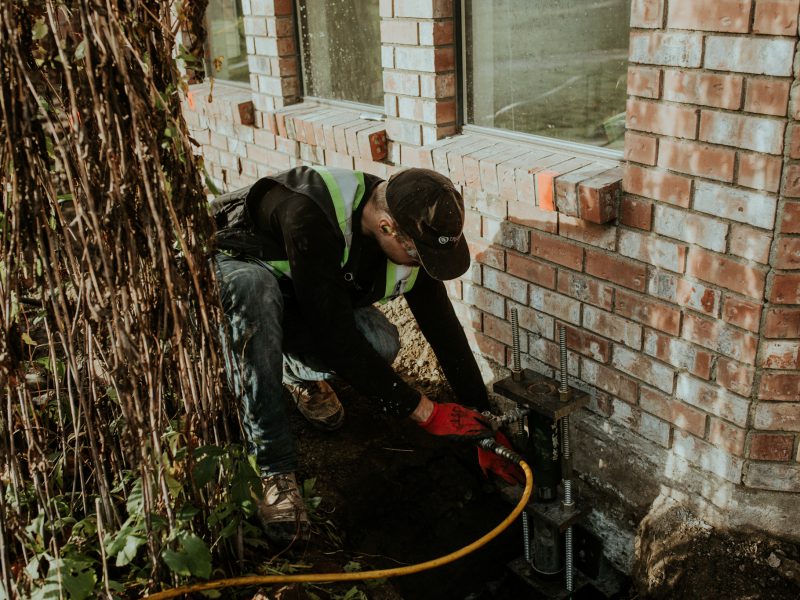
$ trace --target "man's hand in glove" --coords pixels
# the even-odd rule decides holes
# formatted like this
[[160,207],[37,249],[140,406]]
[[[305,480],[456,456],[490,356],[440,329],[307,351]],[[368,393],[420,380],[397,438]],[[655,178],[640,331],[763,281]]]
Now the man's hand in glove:
[[492,432],[488,424],[479,412],[454,403],[433,403],[432,411],[426,420],[419,421],[419,425],[430,434],[466,441],[472,441],[492,437]]
[[[499,456],[493,452],[479,447],[478,450],[478,457],[479,463],[484,473],[487,478],[490,471],[510,485],[525,484],[525,475],[519,465]],[[507,438],[501,431],[497,431],[493,438],[500,444],[510,449],[513,448]]]

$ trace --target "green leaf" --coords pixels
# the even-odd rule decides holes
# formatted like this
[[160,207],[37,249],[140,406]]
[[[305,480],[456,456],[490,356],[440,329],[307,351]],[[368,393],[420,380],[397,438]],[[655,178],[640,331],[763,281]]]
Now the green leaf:
[[193,475],[196,486],[202,487],[212,480],[216,474],[219,461],[218,457],[208,455],[195,464],[193,470]]
[[74,55],[75,60],[82,60],[85,56],[87,45],[85,39],[80,42],[76,48]]
[[147,543],[147,541],[145,537],[134,535],[128,535],[125,539],[125,543],[121,551],[117,555],[115,564],[119,567],[127,565],[132,562],[136,555],[139,547]]
[[142,489],[142,482],[141,478],[137,478],[134,483],[133,487],[127,498],[126,507],[129,515],[135,515],[140,513],[143,507],[144,499]]
[[177,552],[166,548],[162,553],[162,557],[167,565],[174,573],[185,576],[193,575],[207,580],[211,573],[211,555],[204,541],[194,534],[188,534],[180,540],[180,548]]
[[21,336],[23,342],[28,345],[36,346],[37,342],[31,338],[29,334],[27,332],[23,332]]
[[355,572],[359,571],[363,568],[360,563],[356,561],[351,561],[344,565],[343,570],[346,572]]
[[36,41],[43,39],[49,32],[49,28],[45,22],[44,17],[40,17],[35,23],[33,28],[32,35],[33,40]]

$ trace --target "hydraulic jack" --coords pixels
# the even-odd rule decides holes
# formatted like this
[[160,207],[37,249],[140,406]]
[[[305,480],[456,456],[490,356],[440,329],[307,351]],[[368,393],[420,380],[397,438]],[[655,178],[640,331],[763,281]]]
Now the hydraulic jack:
[[[556,380],[520,367],[519,332],[517,310],[512,307],[513,363],[511,376],[497,382],[493,386],[495,393],[514,401],[518,407],[501,419],[506,422],[516,419],[516,433],[514,443],[520,453],[531,466],[534,474],[534,493],[522,514],[524,557],[513,561],[510,566],[516,575],[538,590],[542,596],[550,598],[568,598],[576,591],[574,566],[573,525],[581,515],[573,496],[572,453],[570,435],[570,415],[587,404],[589,399],[587,394],[571,388],[567,385],[567,364],[566,333],[563,326],[559,328],[560,378]],[[559,484],[562,490],[559,502]],[[564,584],[560,583],[562,571]]]

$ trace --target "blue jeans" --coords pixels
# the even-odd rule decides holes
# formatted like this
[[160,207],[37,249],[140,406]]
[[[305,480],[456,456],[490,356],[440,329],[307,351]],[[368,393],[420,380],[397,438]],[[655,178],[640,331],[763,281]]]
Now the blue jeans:
[[[284,296],[276,278],[266,267],[219,253],[215,259],[221,299],[226,318],[226,327],[222,334],[224,361],[229,384],[241,402],[241,414],[251,453],[255,455],[263,475],[297,470],[297,455],[285,407],[282,382],[316,381],[330,379],[334,376],[320,357],[314,354],[315,333],[306,328],[293,300]],[[371,306],[353,310],[357,328],[385,360],[391,364],[399,350],[400,344],[397,329],[375,308]]]

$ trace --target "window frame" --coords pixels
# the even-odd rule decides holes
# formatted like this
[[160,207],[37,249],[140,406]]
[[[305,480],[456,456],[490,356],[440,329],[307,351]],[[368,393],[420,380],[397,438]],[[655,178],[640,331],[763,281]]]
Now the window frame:
[[[213,67],[213,59],[209,33],[210,29],[209,24],[208,8],[207,6],[203,18],[203,23],[206,30],[206,38],[203,45],[204,65],[205,76],[203,82],[208,84],[212,80],[216,83],[223,83],[226,85],[243,89],[252,90],[251,77],[249,58],[250,54],[247,49],[246,34],[244,37],[245,43],[244,47],[247,67],[248,77],[246,81],[239,81],[232,79],[222,78],[211,74]],[[246,16],[242,9],[242,19]],[[238,0],[230,0],[235,3]]]
[[467,48],[467,35],[466,4],[468,0],[458,0],[457,5],[456,17],[459,21],[457,29],[457,76],[460,81],[458,92],[459,118],[462,132],[494,136],[514,141],[526,143],[593,158],[609,159],[619,161],[624,160],[624,150],[610,149],[583,143],[499,128],[476,125],[467,121],[469,98]]

